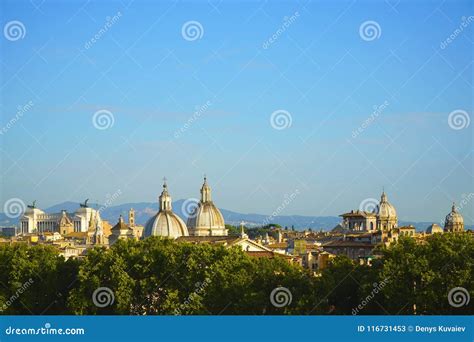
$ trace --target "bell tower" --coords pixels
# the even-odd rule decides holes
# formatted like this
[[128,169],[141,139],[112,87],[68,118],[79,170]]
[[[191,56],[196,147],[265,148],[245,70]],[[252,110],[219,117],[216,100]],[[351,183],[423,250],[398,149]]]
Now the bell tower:
[[130,227],[134,227],[135,225],[135,211],[132,207],[129,211],[128,216],[128,221],[130,222],[128,222]]

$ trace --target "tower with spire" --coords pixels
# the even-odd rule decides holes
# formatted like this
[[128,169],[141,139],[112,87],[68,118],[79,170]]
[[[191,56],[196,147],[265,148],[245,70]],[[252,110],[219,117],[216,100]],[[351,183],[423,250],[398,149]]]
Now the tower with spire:
[[133,228],[135,225],[135,210],[132,208],[131,208],[128,213],[128,222],[129,226]]

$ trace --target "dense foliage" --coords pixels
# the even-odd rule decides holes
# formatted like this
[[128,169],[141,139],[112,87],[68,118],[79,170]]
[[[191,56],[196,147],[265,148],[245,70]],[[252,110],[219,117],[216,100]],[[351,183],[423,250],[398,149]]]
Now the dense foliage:
[[[409,238],[400,239],[398,243],[379,251],[383,258],[373,262],[372,266],[360,265],[344,257],[337,257],[317,277],[299,266],[290,264],[283,258],[252,258],[237,248],[227,249],[223,246],[195,245],[154,238],[148,238],[142,241],[119,241],[111,249],[99,248],[91,249],[83,260],[64,260],[52,246],[29,246],[22,244],[4,245],[0,248],[0,308],[4,314],[197,314],[439,314],[473,314],[473,303],[457,308],[450,305],[447,297],[451,288],[462,287],[468,290],[473,299],[474,238],[468,233],[435,235],[420,244]],[[273,306],[269,296],[276,287],[285,287],[291,292],[292,302],[282,307]],[[114,302],[104,307],[95,306],[92,296],[97,289],[107,287],[113,292]]]

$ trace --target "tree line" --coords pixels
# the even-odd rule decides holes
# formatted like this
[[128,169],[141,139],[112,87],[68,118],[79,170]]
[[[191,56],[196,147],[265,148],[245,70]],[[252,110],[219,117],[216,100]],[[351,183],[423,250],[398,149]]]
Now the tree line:
[[[471,233],[455,234],[435,234],[420,242],[410,238],[400,238],[398,242],[375,252],[381,257],[372,261],[372,266],[362,265],[342,256],[332,259],[329,266],[316,275],[282,258],[261,258],[251,257],[238,248],[201,244],[177,243],[171,240],[152,237],[138,241],[119,241],[110,248],[92,248],[83,259],[64,259],[54,247],[46,245],[7,244],[0,246],[0,313],[10,315],[101,314],[124,315],[279,315],[283,314],[342,315],[366,314],[377,315],[398,315],[470,314],[474,313],[472,300],[459,304],[460,297],[450,298],[453,289],[462,288],[467,299],[474,296],[473,276],[474,268],[474,239]],[[285,295],[283,305],[275,296]],[[99,296],[109,295],[105,304]],[[287,292],[278,293],[281,288]]]

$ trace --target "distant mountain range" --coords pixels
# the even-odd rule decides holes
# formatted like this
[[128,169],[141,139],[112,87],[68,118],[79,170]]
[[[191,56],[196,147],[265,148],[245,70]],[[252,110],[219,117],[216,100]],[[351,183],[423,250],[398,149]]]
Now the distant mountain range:
[[[330,230],[341,222],[341,218],[336,216],[316,216],[284,215],[271,217],[267,215],[250,213],[250,214],[239,213],[224,209],[220,209],[224,217],[226,223],[238,226],[242,220],[248,226],[259,226],[265,223],[275,223],[285,227],[293,227],[298,230],[310,228],[314,230]],[[134,208],[137,223],[143,225],[152,216],[158,211],[158,203],[142,202],[138,203],[126,203],[101,209],[101,217],[110,222],[113,226],[117,221],[119,216],[123,215],[125,220],[128,220],[128,212],[130,208]],[[64,209],[69,213],[74,213],[79,207],[79,203],[73,202],[64,202],[42,210],[48,213],[57,213]],[[419,231],[424,230],[434,222],[416,222],[399,220],[399,225],[414,225]],[[173,201],[173,209],[186,223],[186,216],[184,212],[183,204],[185,200]],[[18,219],[10,219],[4,213],[0,213],[0,226],[9,226],[18,224]],[[88,204],[94,208],[99,208],[102,206],[95,204]],[[472,226],[466,226],[466,229],[472,229]]]

